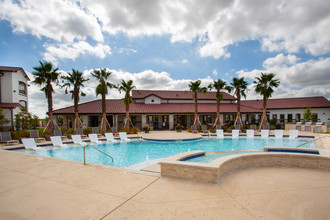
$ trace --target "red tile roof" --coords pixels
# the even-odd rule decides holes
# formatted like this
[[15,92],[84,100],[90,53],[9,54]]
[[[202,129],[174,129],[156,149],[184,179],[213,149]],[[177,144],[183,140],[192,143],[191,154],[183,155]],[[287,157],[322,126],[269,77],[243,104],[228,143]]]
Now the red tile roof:
[[[180,103],[158,104],[153,104],[135,103],[133,102],[130,106],[130,113],[135,114],[165,114],[194,113],[194,103]],[[79,114],[102,114],[102,100],[96,100],[90,102],[79,104]],[[106,100],[107,108],[107,113],[112,114],[125,114],[125,107],[122,99],[120,100]],[[198,113],[216,113],[216,104],[200,103],[198,106]],[[236,112],[236,104],[221,104],[220,111],[226,113],[232,113]],[[74,106],[69,107],[60,109],[54,111],[54,114],[73,114],[74,110]],[[259,109],[256,109],[252,107],[245,106],[241,106],[241,112],[244,113],[263,112]]]
[[[330,101],[324,97],[320,96],[318,97],[309,97],[293,98],[273,99],[269,99],[267,102],[267,109],[290,109],[305,108],[309,107],[314,108],[329,108],[330,106]],[[243,105],[260,109],[264,108],[263,107],[263,100],[261,99],[259,100],[243,100],[241,101],[241,105]]]
[[19,106],[21,104],[17,103],[0,103],[0,108],[7,109],[13,109]]
[[16,72],[20,70],[24,73],[25,77],[27,77],[28,80],[30,80],[30,79],[22,67],[14,67],[4,66],[0,66],[0,72]]
[[[143,99],[149,96],[154,95],[163,99],[192,99],[192,93],[189,91],[180,91],[160,90],[133,90],[132,93],[132,98],[135,99]],[[215,96],[215,92],[208,92],[206,93],[199,93],[198,95],[198,99],[201,100],[214,100],[216,95]],[[225,100],[236,100],[236,98],[228,94],[229,93],[222,92],[224,101]]]

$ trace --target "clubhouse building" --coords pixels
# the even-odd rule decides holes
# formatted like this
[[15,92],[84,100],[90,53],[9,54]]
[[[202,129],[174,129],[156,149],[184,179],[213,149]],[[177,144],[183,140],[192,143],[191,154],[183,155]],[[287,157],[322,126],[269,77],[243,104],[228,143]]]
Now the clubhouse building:
[[[185,127],[189,127],[193,124],[194,118],[194,105],[192,93],[187,91],[172,91],[150,90],[132,90],[132,97],[133,101],[130,107],[130,115],[133,125],[142,129],[147,123],[155,130],[163,130],[174,129],[175,125],[179,123]],[[310,107],[315,121],[320,121],[326,123],[330,122],[330,101],[323,97],[305,97],[303,98],[269,99],[267,107],[268,119],[274,119],[279,123],[295,123],[303,119],[303,115],[307,107]],[[216,97],[215,92],[198,93],[198,111],[200,123],[212,125],[216,118]],[[79,104],[79,114],[82,119],[83,127],[97,127],[101,121],[102,113],[102,102],[101,99]],[[241,100],[241,116],[243,124],[258,124],[262,113],[262,100]],[[125,120],[125,107],[123,103],[123,99],[106,99],[107,111],[107,118],[111,126],[121,128]],[[227,93],[223,92],[223,99],[220,106],[220,120],[224,123],[233,123],[237,112],[236,98]],[[63,116],[63,127],[67,129],[71,127],[74,113],[74,106],[54,110],[54,116]]]

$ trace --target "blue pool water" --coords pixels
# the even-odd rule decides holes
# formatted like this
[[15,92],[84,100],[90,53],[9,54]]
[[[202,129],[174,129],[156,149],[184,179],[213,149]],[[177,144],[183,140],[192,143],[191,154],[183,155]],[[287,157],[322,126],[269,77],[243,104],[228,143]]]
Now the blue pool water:
[[[109,158],[92,148],[87,146],[86,149],[86,161],[89,163],[93,163],[121,167],[125,167],[134,164],[140,163],[145,161],[147,156],[149,160],[166,157],[189,151],[200,150],[208,152],[232,150],[262,150],[264,146],[281,146],[294,147],[307,142],[307,140],[271,139],[260,139],[256,138],[254,139],[240,138],[236,139],[228,138],[223,139],[209,138],[204,139],[189,141],[176,141],[172,142],[152,141],[136,141],[120,143],[110,143],[94,145],[102,151],[110,155],[114,158],[113,163],[110,158]],[[83,147],[76,146],[63,149],[42,150],[34,152],[28,152],[30,153],[39,155],[78,161],[83,161]],[[308,144],[303,147],[308,147],[315,148],[314,144]]]

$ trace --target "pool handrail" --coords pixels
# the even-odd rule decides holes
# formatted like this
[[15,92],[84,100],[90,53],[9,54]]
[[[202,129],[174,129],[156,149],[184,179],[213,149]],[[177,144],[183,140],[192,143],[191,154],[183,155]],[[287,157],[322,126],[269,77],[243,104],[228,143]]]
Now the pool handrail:
[[94,146],[93,146],[89,144],[88,144],[84,146],[83,145],[84,159],[84,165],[86,165],[86,154],[85,149],[88,145],[89,146],[100,152],[109,157],[112,159],[112,163],[113,161],[113,157],[112,157],[99,149]]
[[322,136],[324,137],[320,137],[305,143],[301,144],[295,147],[297,148],[307,144],[311,143],[315,141],[326,137],[330,137],[330,136]]

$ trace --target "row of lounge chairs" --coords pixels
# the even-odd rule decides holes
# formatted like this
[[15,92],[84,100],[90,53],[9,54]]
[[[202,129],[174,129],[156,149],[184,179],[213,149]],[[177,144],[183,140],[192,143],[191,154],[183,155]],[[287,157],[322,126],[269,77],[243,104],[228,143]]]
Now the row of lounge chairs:
[[[289,130],[289,139],[294,139],[298,137],[298,130]],[[247,138],[254,138],[255,130],[251,129],[250,130],[246,130],[246,134]],[[269,136],[269,131],[268,129],[265,129],[261,130],[261,137],[264,138],[268,138]],[[283,130],[275,130],[275,138],[282,138],[283,136]],[[217,129],[219,130],[216,130],[218,139],[219,138],[224,138],[224,134],[222,129]],[[232,138],[238,138],[240,130],[236,129],[238,130],[232,130]]]
[[[22,141],[23,144],[26,149],[37,150],[41,148],[37,148],[36,141],[34,138],[23,138]],[[50,138],[52,142],[53,146],[64,148],[69,146],[67,144],[63,144],[62,140],[62,136],[51,136]],[[86,146],[87,144],[88,143],[82,141],[81,137],[83,137],[79,134],[75,135],[71,135],[73,143],[77,145]],[[98,139],[98,134],[89,134],[90,142],[94,144],[103,144],[101,143],[103,142]],[[113,133],[105,133],[105,135],[107,142],[112,142],[114,143],[119,141],[114,139]],[[132,140],[128,139],[127,134],[126,132],[119,132],[120,140],[123,141],[128,142]]]

